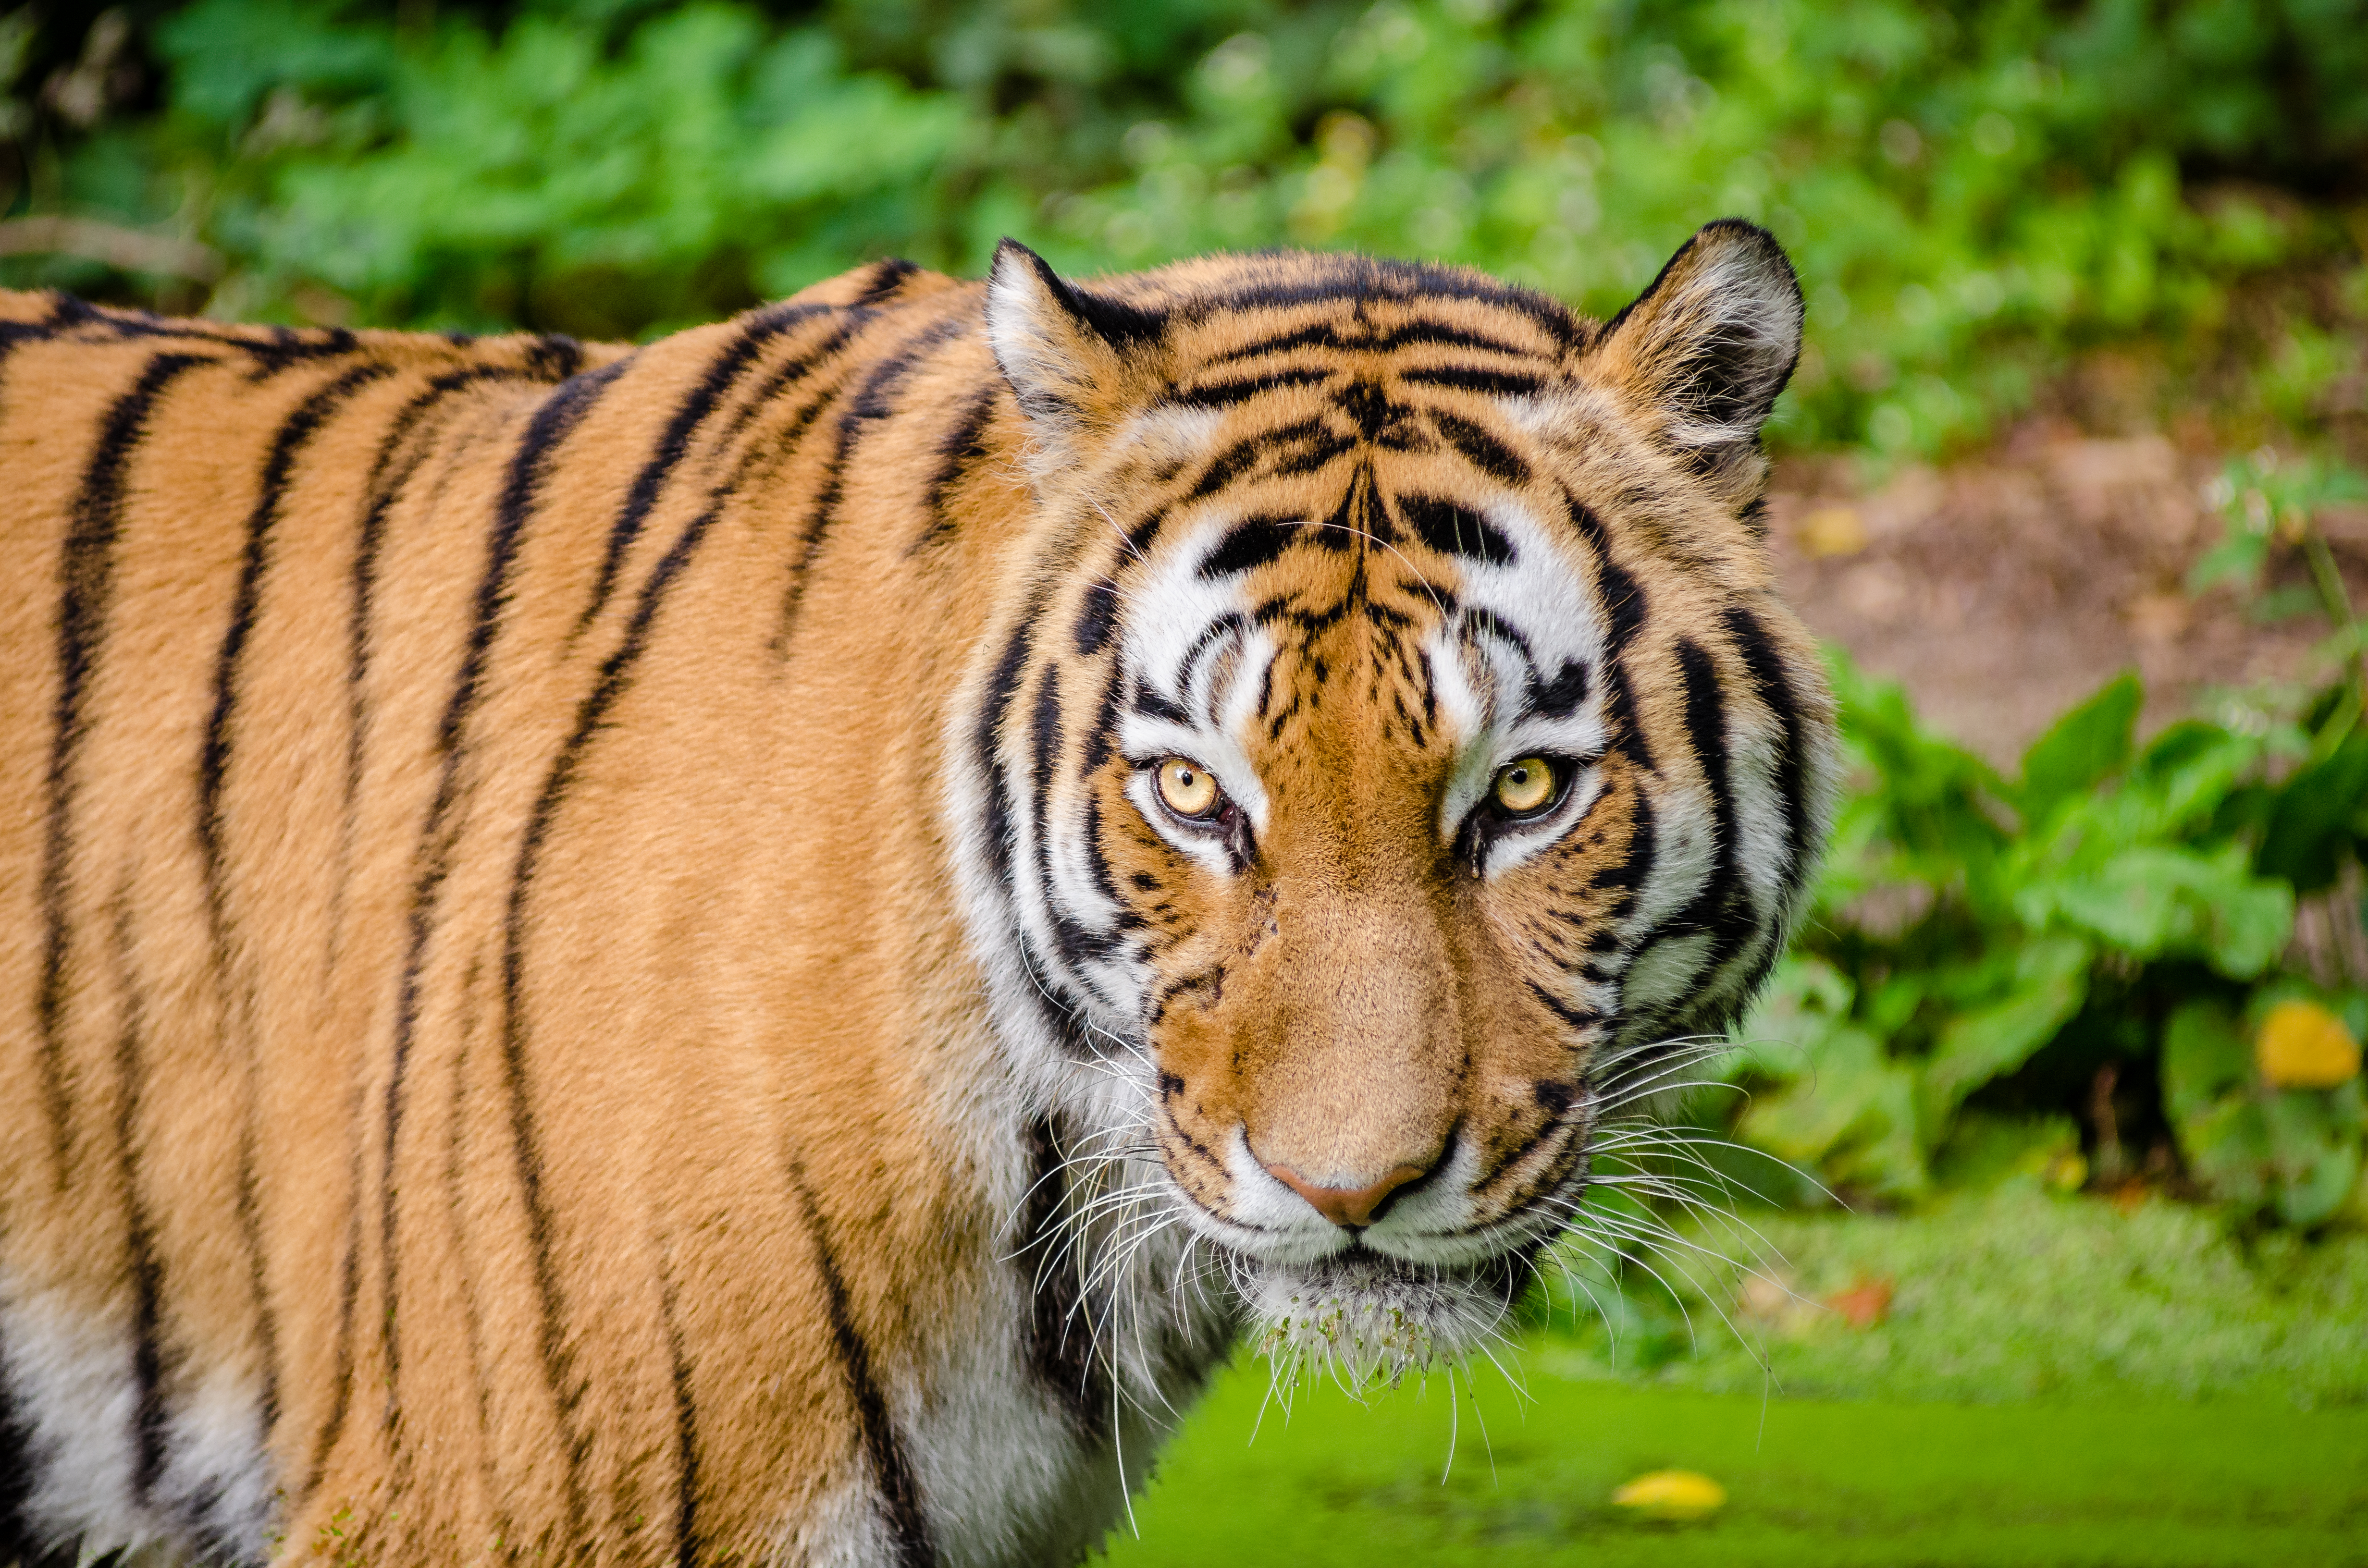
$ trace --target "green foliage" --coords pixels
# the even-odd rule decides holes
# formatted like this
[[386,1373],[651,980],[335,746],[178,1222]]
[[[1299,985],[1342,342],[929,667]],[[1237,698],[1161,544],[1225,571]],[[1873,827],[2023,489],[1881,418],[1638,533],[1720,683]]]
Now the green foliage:
[[[17,20],[0,45],[1,137],[21,176],[0,207],[104,220],[132,236],[62,238],[0,275],[241,313],[462,328],[526,324],[589,335],[643,334],[732,310],[888,252],[974,272],[1002,233],[1018,233],[1074,269],[1139,266],[1217,246],[1349,245],[1470,262],[1605,312],[1631,297],[1693,226],[1728,213],[1763,221],[1793,250],[1810,291],[1809,346],[1777,426],[1779,440],[1923,451],[1978,437],[2083,347],[2152,337],[2201,365],[2232,322],[2232,301],[2303,266],[2349,277],[2261,340],[2259,403],[2287,423],[2317,417],[2325,389],[2359,369],[2354,318],[2368,312],[2357,244],[2334,209],[2268,192],[2343,187],[2368,167],[2368,7],[2360,0],[2126,0],[1928,6],[1903,0],[1697,0],[1645,8],[1620,0],[1154,1],[1111,8],[1063,0],[842,0],[792,20],[716,0],[675,8],[613,0],[380,11],[327,0],[199,0],[165,7],[137,34]],[[137,267],[196,272],[207,292]]]
[[2251,1208],[2271,1210],[2286,1224],[2305,1228],[2323,1223],[2343,1209],[2360,1184],[2362,1130],[2368,1130],[2368,1096],[2358,1075],[2330,1089],[2274,1087],[2259,1083],[2254,1052],[2248,1045],[2269,1005],[2299,994],[2323,1004],[2332,1002],[2356,1040],[2368,1025],[2368,993],[2324,996],[2296,982],[2262,988],[2242,1018],[2217,1000],[2186,1002],[2171,1017],[2164,1034],[2162,1073],[2166,1106],[2196,1180],[2213,1195]]
[[[2299,896],[2327,891],[2368,844],[2368,737],[2351,688],[2332,688],[2295,724],[2263,726],[2186,721],[2138,746],[2134,731],[2143,694],[2135,675],[2120,676],[2035,741],[2011,780],[1918,724],[1899,691],[1867,680],[1836,654],[1843,731],[1855,778],[1809,930],[1743,1028],[1728,1071],[1754,1089],[1735,1124],[1744,1142],[1817,1171],[1829,1185],[1896,1201],[1925,1198],[1968,1098],[2006,1086],[2093,1120],[2092,1095],[2110,1096],[2125,1065],[2159,1074],[2160,1116],[2203,1192],[2300,1226],[2321,1224],[2353,1199],[2363,1130],[2359,1080],[2334,1090],[2268,1090],[2257,1079],[2248,1041],[2264,1008],[2309,987],[2282,969]],[[2354,1039],[2368,1021],[2368,994],[2310,993],[2353,1013]],[[2124,1159],[2116,1128],[2098,1127],[2100,1165]]]
[[[2197,1206],[2152,1199],[2131,1208],[2050,1191],[2035,1160],[2019,1159],[1986,1178],[1956,1170],[1956,1189],[1914,1214],[1756,1213],[1748,1248],[1716,1222],[1685,1225],[1687,1242],[1655,1260],[1654,1274],[1575,1258],[1584,1291],[1550,1282],[1543,1324],[1568,1375],[1648,1377],[1662,1384],[1756,1395],[1770,1383],[1792,1397],[1990,1403],[2028,1399],[2225,1398],[2250,1393],[2305,1405],[2368,1403],[2368,1342],[2356,1330],[2368,1308],[2368,1234],[2331,1235],[2314,1244],[2286,1231],[2246,1237]],[[1973,1117],[1967,1128],[1976,1138],[2004,1135],[2032,1153],[2053,1151],[2073,1136],[2070,1125]],[[1896,1290],[1881,1322],[1857,1328],[1824,1303],[1864,1280],[1891,1280]]]

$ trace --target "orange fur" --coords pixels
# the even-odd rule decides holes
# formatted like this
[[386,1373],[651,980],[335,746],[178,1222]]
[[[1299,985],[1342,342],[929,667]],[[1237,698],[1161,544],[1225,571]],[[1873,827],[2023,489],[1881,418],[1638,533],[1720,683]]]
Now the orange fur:
[[[1020,1563],[1080,1555],[1237,1326],[1306,1346],[1306,1316],[1452,1284],[1484,1332],[1578,1193],[1607,1067],[1731,1016],[1772,956],[1821,830],[1831,764],[1827,698],[1742,510],[1759,486],[1758,424],[1789,365],[1770,245],[1710,230],[1614,331],[1471,275],[1307,256],[1215,258],[1076,290],[1012,246],[985,287],[881,263],[765,311],[643,347],[217,327],[0,295],[0,471],[9,486],[0,657],[0,1556],[65,1543],[381,1563],[500,1561]],[[1551,845],[1440,814],[1490,778],[1483,745],[1522,701],[1492,593],[1531,596],[1588,647],[1567,772],[1588,801]],[[1207,689],[1263,694],[1222,744],[1232,840],[1162,817],[1124,735],[1161,707],[1144,660],[1188,604],[1226,595],[1263,615],[1213,632]],[[1258,1165],[1320,1193],[1387,1178],[1463,1217],[1462,1262],[1376,1262],[1308,1210],[1293,1263],[1227,1239],[1296,1203]],[[1587,970],[1693,941],[1708,967],[1650,1016]],[[1385,1358],[1454,1352],[1454,1318]]]

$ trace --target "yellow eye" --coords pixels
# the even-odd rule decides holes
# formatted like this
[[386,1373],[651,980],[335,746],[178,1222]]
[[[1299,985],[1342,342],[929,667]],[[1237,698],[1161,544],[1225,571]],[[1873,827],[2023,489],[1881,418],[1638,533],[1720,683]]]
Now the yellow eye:
[[1553,765],[1543,756],[1531,756],[1518,760],[1497,770],[1493,783],[1493,797],[1499,809],[1511,815],[1527,815],[1541,810],[1553,801],[1557,791],[1557,778]]
[[1160,765],[1157,776],[1158,791],[1164,803],[1180,816],[1199,819],[1212,814],[1219,804],[1220,793],[1215,778],[1196,764],[1178,758],[1169,758]]

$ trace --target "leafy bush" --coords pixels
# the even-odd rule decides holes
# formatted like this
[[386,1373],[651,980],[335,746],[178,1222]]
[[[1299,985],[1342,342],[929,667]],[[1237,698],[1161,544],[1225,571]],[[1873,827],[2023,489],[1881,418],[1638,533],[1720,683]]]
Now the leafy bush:
[[[2368,843],[2368,739],[2355,687],[2330,688],[2295,721],[2273,725],[2252,714],[2173,724],[2142,747],[2133,738],[2142,691],[2125,674],[2063,717],[2027,751],[2013,779],[1920,726],[1898,689],[1868,680],[1835,655],[1844,733],[1856,775],[1810,927],[1741,1034],[1729,1071],[1755,1089],[1736,1122],[1737,1136],[1841,1187],[1896,1201],[1924,1198],[1963,1107],[1978,1095],[2026,1110],[2073,1111],[2089,1123],[2097,1175],[2115,1182],[2135,1174],[2135,1144],[2150,1125],[2167,1133],[2203,1191],[2305,1227],[2327,1221],[2353,1198],[2367,1125],[2354,1046],[2347,1067],[2327,1083],[2257,1069],[2255,1045],[2278,1004],[2299,1005],[2353,1042],[2368,1026],[2368,991],[2321,987],[2283,968],[2299,895],[2328,893]],[[2123,1081],[2160,1086],[2159,1105],[2116,1103]]]
[[[1057,0],[841,2],[783,22],[746,5],[586,0],[382,12],[322,0],[195,0],[139,28],[11,19],[0,31],[0,87],[17,82],[0,124],[22,176],[0,207],[114,226],[17,228],[0,250],[49,250],[5,275],[248,313],[467,328],[524,324],[594,335],[639,334],[726,312],[887,251],[974,272],[1002,233],[1030,238],[1068,267],[1134,267],[1214,246],[1350,245],[1466,260],[1605,312],[1629,299],[1691,227],[1724,213],[1762,220],[1793,249],[1810,287],[1809,348],[1777,426],[1780,440],[1923,451],[1979,436],[2083,347],[2150,338],[2189,371],[2211,368],[2252,293],[2288,301],[2252,337],[2260,385],[2247,395],[2284,423],[2320,418],[2358,362],[2368,278],[2333,194],[2368,187],[2368,0],[2123,0],[1930,6],[1901,0],[1696,0],[1641,8],[1619,0],[1149,0],[1119,8]],[[2352,281],[2299,292],[2278,281],[2302,267]],[[199,274],[205,291],[140,268]]]
[[[1790,1398],[1992,1403],[2028,1400],[2264,1397],[2302,1406],[2357,1405],[2368,1400],[2368,1235],[2347,1233],[2310,1244],[2289,1231],[2243,1235],[2195,1206],[2155,1200],[2124,1207],[2063,1197],[2027,1171],[1960,1191],[1912,1214],[1755,1213],[1749,1238],[1691,1223],[1647,1271],[1597,1254],[1564,1255],[1571,1274],[1554,1271],[1529,1308],[1546,1331],[1537,1361],[1549,1375],[1645,1378],[1680,1386],[1756,1396],[1773,1388]],[[1857,1324],[1827,1305],[1873,1281],[1888,1281],[1896,1290],[1876,1320]]]

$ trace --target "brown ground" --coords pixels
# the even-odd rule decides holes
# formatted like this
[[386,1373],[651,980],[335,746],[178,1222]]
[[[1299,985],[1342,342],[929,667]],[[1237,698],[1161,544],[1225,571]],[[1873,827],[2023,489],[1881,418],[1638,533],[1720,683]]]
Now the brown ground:
[[[2191,563],[2221,538],[2221,521],[2201,494],[2226,460],[2221,452],[2182,448],[2159,436],[2107,439],[2034,421],[1989,451],[1943,469],[1908,468],[1869,493],[1855,483],[1848,464],[1810,460],[1780,465],[1769,503],[1778,567],[1793,602],[1817,634],[1843,644],[1868,672],[1903,682],[1927,721],[2007,768],[2055,716],[2123,667],[2136,665],[2148,686],[2147,729],[2196,710],[2213,689],[2305,679],[2326,673],[2309,655],[2330,628],[2315,613],[2261,625],[2226,585],[2191,597],[2182,585]],[[2368,507],[2322,517],[2357,604],[2368,605]],[[2299,560],[2280,561],[2271,583],[2307,582]]]

